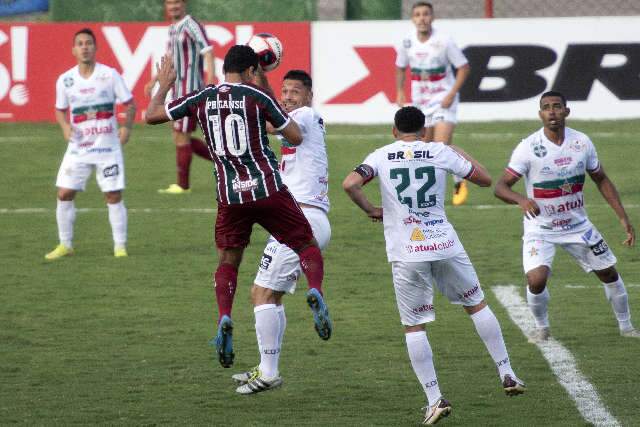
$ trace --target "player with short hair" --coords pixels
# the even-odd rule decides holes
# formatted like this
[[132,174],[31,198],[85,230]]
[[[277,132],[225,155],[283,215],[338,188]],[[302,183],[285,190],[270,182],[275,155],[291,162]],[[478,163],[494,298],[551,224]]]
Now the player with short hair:
[[[204,29],[200,23],[187,13],[187,0],[164,0],[165,11],[172,23],[169,29],[169,36],[167,51],[172,58],[177,75],[176,81],[170,93],[171,99],[176,99],[196,90],[202,89],[205,85],[215,83],[215,71],[213,47],[209,42]],[[172,134],[176,149],[177,183],[171,184],[168,188],[157,190],[163,194],[185,194],[190,193],[190,170],[193,154],[211,162],[211,156],[205,143],[201,139],[190,136],[197,129],[196,117],[185,117],[180,120],[174,121]],[[154,78],[145,85],[145,92],[149,96],[158,78]]]
[[[615,212],[626,233],[624,245],[633,246],[635,242],[635,233],[615,186],[606,174],[598,157],[595,146],[587,135],[566,126],[566,119],[570,112],[564,94],[551,90],[541,95],[539,116],[544,126],[520,142],[513,152],[506,171],[495,187],[495,196],[507,203],[519,205],[524,214],[523,265],[527,281],[527,302],[536,322],[536,329],[528,341],[535,343],[547,340],[550,336],[548,313],[549,293],[547,285],[557,244],[572,255],[585,272],[594,272],[603,284],[605,295],[611,304],[622,336],[640,338],[640,331],[636,330],[631,323],[627,292],[621,277],[615,268],[616,258],[602,236],[588,218],[585,208],[583,190],[586,174],[592,178],[603,197]],[[512,186],[524,176],[526,195],[513,191]]]
[[[448,221],[444,209],[444,199],[447,174],[455,174],[483,187],[491,186],[491,178],[484,167],[458,147],[425,141],[424,115],[417,107],[403,107],[395,115],[393,131],[396,142],[380,148],[367,156],[363,163],[345,178],[343,187],[351,199],[374,221],[383,221],[388,260],[391,264],[394,288],[401,321],[404,326],[407,348],[413,369],[424,389],[428,402],[423,424],[433,424],[451,412],[451,405],[441,394],[434,367],[431,348],[425,330],[426,323],[435,320],[433,301],[434,286],[454,304],[461,304],[474,323],[477,333],[483,341],[496,366],[506,395],[516,395],[525,392],[525,385],[518,379],[513,371],[498,321],[486,302],[476,273],[453,227]],[[376,207],[367,199],[362,187],[377,175],[379,179],[383,208]]]
[[[320,249],[324,249],[329,243],[331,230],[327,214],[330,206],[328,196],[328,162],[324,138],[325,132],[323,120],[311,106],[313,94],[311,76],[303,70],[290,70],[285,75],[282,82],[280,104],[298,125],[302,133],[302,144],[294,146],[282,138],[280,172],[284,183],[297,201],[310,224]],[[256,332],[260,356],[260,364],[248,372],[233,375],[233,379],[240,385],[236,391],[241,394],[252,394],[273,389],[281,385],[282,381],[279,371],[279,360],[286,324],[286,318],[282,298],[285,293],[293,293],[301,272],[300,259],[294,251],[271,236],[267,242],[251,292],[254,308]],[[269,87],[266,78],[258,84],[263,87]]]
[[[396,73],[397,103],[399,107],[403,107],[406,101],[404,86],[405,80],[405,69],[410,66],[412,104],[422,110],[426,117],[426,141],[434,141],[450,144],[457,119],[456,115],[459,97],[459,92],[471,72],[467,59],[449,35],[433,28],[434,12],[432,3],[421,1],[412,6],[411,19],[415,27],[396,47]],[[455,189],[452,201],[453,205],[462,205],[469,195],[465,181],[454,176]]]
[[[52,260],[73,254],[73,230],[76,214],[74,199],[78,191],[84,191],[88,179],[94,168],[98,185],[105,196],[114,243],[114,257],[127,257],[127,212],[122,197],[122,191],[125,187],[124,164],[121,146],[128,142],[136,108],[132,95],[121,76],[115,69],[96,62],[96,39],[93,31],[85,27],[74,34],[72,52],[77,61],[77,65],[60,75],[56,83],[55,117],[62,131],[68,146],[57,176],[57,201],[56,216],[60,243],[54,250],[45,255],[45,259]],[[119,128],[116,118],[116,101],[127,106],[125,124]]]
[[260,71],[257,54],[247,45],[235,45],[229,50],[224,60],[225,83],[193,92],[164,105],[164,97],[176,78],[170,58],[163,56],[158,72],[159,90],[149,104],[146,117],[147,123],[156,124],[193,115],[197,117],[214,160],[217,183],[218,208],[215,229],[215,238],[218,251],[218,267],[215,273],[215,289],[219,311],[218,331],[215,342],[222,367],[231,367],[234,359],[232,340],[233,323],[231,319],[231,311],[237,283],[238,268],[245,248],[249,242],[253,224],[258,223],[277,240],[291,248],[299,256],[302,270],[308,281],[307,301],[313,312],[316,329],[321,339],[329,339],[331,332],[331,322],[321,289],[324,271],[322,254],[308,221],[284,183],[278,169],[277,158],[269,146],[267,134],[267,122],[293,146],[301,145],[302,135],[296,122],[291,120],[270,93],[254,85],[255,75]]

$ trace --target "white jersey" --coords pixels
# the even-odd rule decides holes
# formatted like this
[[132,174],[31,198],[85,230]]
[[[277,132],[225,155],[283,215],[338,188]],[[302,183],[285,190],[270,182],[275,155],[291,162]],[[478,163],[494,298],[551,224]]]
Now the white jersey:
[[289,113],[290,117],[299,125],[303,138],[302,144],[293,146],[282,139],[280,174],[284,183],[298,202],[318,207],[327,212],[329,211],[328,185],[328,162],[324,137],[325,133],[324,122],[314,109],[304,106]]
[[114,69],[96,62],[93,74],[87,79],[83,78],[79,73],[78,65],[59,76],[56,85],[56,110],[69,110],[72,132],[67,151],[68,155],[75,156],[82,162],[92,162],[98,160],[104,155],[109,155],[120,151],[115,105],[117,100],[121,103],[129,103],[132,99],[132,95],[118,72]]
[[[423,109],[427,115],[439,108],[441,101],[451,89],[455,82],[455,76],[452,67],[458,68],[468,63],[467,59],[450,37],[434,29],[426,42],[419,42],[415,29],[406,36],[396,48],[397,55],[395,65],[400,68],[410,67],[411,74],[412,100],[414,105]],[[457,94],[454,102],[457,102]]]
[[540,215],[531,220],[524,217],[524,233],[534,233],[555,235],[586,230],[590,225],[584,205],[583,189],[586,173],[596,172],[600,167],[595,147],[589,137],[582,133],[566,127],[564,143],[559,146],[548,140],[541,129],[520,142],[512,154],[507,171],[517,177],[524,176],[526,189],[528,198],[534,199],[540,208]]
[[362,163],[369,174],[368,178],[379,177],[382,198],[384,230],[388,260],[409,262],[430,261],[451,258],[464,251],[453,226],[448,222],[444,209],[447,175],[449,173],[462,177],[468,177],[474,169],[471,163],[449,147],[441,143],[417,141],[411,142],[397,141],[372,152]]

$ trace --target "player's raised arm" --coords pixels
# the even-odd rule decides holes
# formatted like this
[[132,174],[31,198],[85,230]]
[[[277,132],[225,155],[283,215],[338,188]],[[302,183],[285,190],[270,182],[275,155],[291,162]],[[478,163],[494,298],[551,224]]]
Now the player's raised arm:
[[363,210],[371,220],[375,222],[383,220],[383,212],[382,208],[374,206],[368,199],[362,189],[363,185],[364,185],[373,178],[373,170],[367,165],[361,165],[345,177],[342,185],[344,190],[355,204]]
[[172,60],[167,54],[161,58],[161,64],[157,66],[157,80],[159,84],[159,88],[156,94],[151,99],[148,105],[145,117],[146,122],[149,124],[157,124],[164,123],[172,119],[167,115],[164,104],[167,94],[175,81],[176,77],[176,73],[173,66]]
[[623,243],[624,245],[631,246],[635,245],[635,231],[629,219],[625,209],[622,203],[618,192],[615,186],[600,164],[597,170],[588,172],[591,178],[604,198],[614,211],[618,217],[621,224],[625,230],[627,236]]

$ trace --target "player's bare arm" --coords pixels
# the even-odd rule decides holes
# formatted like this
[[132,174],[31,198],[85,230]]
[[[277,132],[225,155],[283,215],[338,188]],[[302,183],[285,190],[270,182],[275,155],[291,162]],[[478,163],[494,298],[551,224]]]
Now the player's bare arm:
[[470,175],[466,179],[471,182],[481,187],[487,187],[491,186],[492,182],[491,176],[486,168],[474,158],[467,153],[461,148],[457,146],[453,145],[449,145],[451,148],[467,160],[472,163],[474,169]]
[[342,185],[345,191],[354,203],[364,211],[370,219],[375,222],[382,221],[383,217],[383,209],[375,206],[369,201],[362,188],[366,183],[365,178],[355,171],[347,175]]
[[603,197],[612,208],[618,217],[620,222],[624,229],[627,236],[622,245],[633,246],[635,243],[635,231],[629,219],[616,188],[605,172],[601,165],[597,170],[589,173],[590,176],[598,188]]
[[403,107],[406,103],[406,99],[404,87],[406,75],[405,72],[405,68],[396,67],[396,84],[397,92],[396,103],[399,107]]
[[500,199],[509,204],[518,204],[526,217],[530,219],[534,218],[540,214],[540,209],[535,200],[527,198],[526,196],[512,190],[512,186],[521,179],[505,171],[503,175],[496,185],[494,191],[495,196]]
[[469,64],[466,64],[456,69],[456,78],[453,86],[450,91],[442,101],[440,105],[444,108],[449,108],[453,102],[456,95],[460,90],[470,74],[470,68]]
[[121,145],[124,145],[128,142],[133,124],[133,123],[137,109],[135,102],[132,98],[126,105],[125,120],[124,124],[119,128],[119,137]]
[[301,144],[303,140],[302,134],[300,129],[297,123],[292,119],[290,119],[287,125],[282,129],[278,132],[287,140],[287,142],[295,146],[297,146]]
[[216,84],[215,67],[215,59],[212,48],[203,54],[203,59],[205,71],[205,84],[207,85]]
[[68,116],[68,110],[63,110],[55,109],[55,117],[57,122],[62,130],[65,141],[69,141],[71,139],[72,129]]
[[171,58],[167,55],[166,55],[161,58],[161,63],[156,65],[157,69],[157,80],[159,84],[159,89],[155,95],[151,98],[147,108],[145,119],[147,124],[157,124],[164,123],[170,120],[165,110],[164,104],[167,94],[175,82],[176,74]]

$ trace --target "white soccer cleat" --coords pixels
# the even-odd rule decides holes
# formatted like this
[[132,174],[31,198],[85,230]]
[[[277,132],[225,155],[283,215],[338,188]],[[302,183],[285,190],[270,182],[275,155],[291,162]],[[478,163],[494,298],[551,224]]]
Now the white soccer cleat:
[[517,395],[522,394],[526,391],[526,385],[521,380],[516,377],[512,377],[511,375],[507,374],[504,378],[502,384],[504,391],[507,396],[513,396]]
[[282,377],[278,376],[271,378],[265,378],[261,376],[261,372],[258,370],[256,370],[246,383],[240,386],[236,390],[236,392],[243,395],[248,395],[271,390],[281,386],[283,383]]
[[250,379],[255,375],[256,375],[256,372],[259,372],[259,366],[254,366],[256,367],[251,368],[251,370],[242,373],[234,374],[232,376],[232,380],[238,384],[239,385],[243,385],[249,382]]
[[544,342],[548,340],[551,336],[549,327],[545,327],[541,328],[535,328],[535,329],[531,335],[529,336],[528,341],[529,343],[536,344]]
[[448,416],[451,412],[452,408],[450,403],[441,396],[434,405],[423,408],[422,409],[426,409],[425,417],[422,423],[424,425],[432,425],[437,423],[440,419]]
[[640,331],[634,328],[633,328],[626,330],[622,330],[620,331],[620,335],[623,337],[640,338]]

